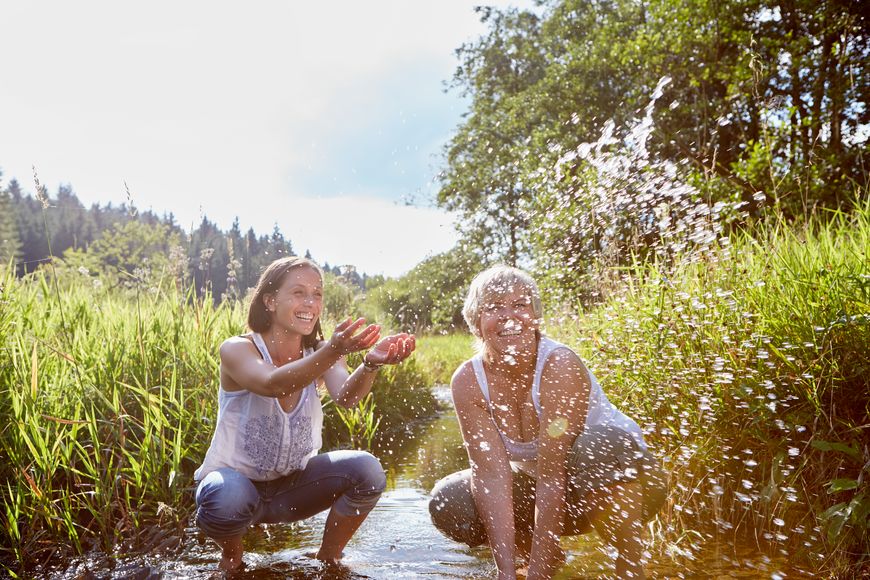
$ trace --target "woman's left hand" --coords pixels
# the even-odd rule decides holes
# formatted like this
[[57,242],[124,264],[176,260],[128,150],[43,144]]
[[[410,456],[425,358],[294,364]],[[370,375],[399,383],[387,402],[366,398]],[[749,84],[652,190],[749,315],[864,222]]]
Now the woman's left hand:
[[415,349],[415,337],[413,334],[401,333],[400,334],[388,336],[380,340],[364,357],[364,361],[372,365],[397,364],[406,359]]

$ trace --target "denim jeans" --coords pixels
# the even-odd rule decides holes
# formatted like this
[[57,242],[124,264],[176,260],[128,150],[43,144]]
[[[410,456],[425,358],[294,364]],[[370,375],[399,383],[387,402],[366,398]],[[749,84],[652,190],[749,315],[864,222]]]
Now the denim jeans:
[[359,451],[335,451],[317,455],[309,460],[305,469],[274,480],[261,482],[251,480],[230,468],[221,468],[206,475],[199,484],[196,494],[196,523],[211,538],[222,539],[242,535],[251,524],[289,522],[301,520],[333,507],[339,515],[350,516],[369,512],[377,502],[386,487],[386,477],[378,459],[368,453]]

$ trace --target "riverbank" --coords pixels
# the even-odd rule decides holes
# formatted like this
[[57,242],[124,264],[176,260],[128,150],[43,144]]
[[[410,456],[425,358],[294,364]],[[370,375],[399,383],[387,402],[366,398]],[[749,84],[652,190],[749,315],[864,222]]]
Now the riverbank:
[[[51,267],[17,280],[8,269],[0,269],[0,482],[0,525],[0,566],[8,573],[18,573],[87,552],[119,553],[172,549],[180,545],[193,508],[193,474],[209,445],[216,413],[219,344],[227,337],[244,332],[245,306],[239,301],[226,301],[215,307],[211,300],[195,300],[192,293],[179,293],[171,277],[148,287],[135,284],[110,290],[82,272],[68,271],[54,277]],[[324,449],[367,445],[374,416],[383,431],[434,413],[437,406],[429,390],[433,379],[413,357],[401,366],[381,370],[366,410],[377,409],[374,415],[358,409],[340,415],[332,404],[326,404]]]

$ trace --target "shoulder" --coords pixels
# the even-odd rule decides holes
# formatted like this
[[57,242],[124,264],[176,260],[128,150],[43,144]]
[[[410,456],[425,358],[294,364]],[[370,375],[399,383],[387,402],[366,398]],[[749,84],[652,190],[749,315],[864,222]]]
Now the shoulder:
[[221,360],[235,359],[249,355],[256,355],[259,359],[259,354],[256,347],[251,339],[247,336],[234,336],[225,340],[221,345],[219,349]]
[[589,374],[582,360],[573,350],[565,346],[559,346],[552,351],[542,369],[541,382],[542,392],[547,391],[582,393],[589,392]]
[[471,359],[469,359],[461,364],[454,373],[451,379],[451,390],[454,402],[454,405],[458,406],[474,402],[478,399],[483,399],[482,394],[477,386],[477,382]]
[[544,365],[543,370],[543,375],[560,375],[566,372],[585,372],[585,366],[579,356],[570,348],[560,344],[551,351]]

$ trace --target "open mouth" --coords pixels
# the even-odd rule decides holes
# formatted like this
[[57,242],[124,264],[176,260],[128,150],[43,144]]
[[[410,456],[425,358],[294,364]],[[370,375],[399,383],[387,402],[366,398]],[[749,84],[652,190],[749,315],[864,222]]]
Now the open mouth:
[[522,328],[518,326],[513,326],[505,328],[497,334],[502,337],[509,336],[516,336],[522,333]]
[[295,313],[295,316],[299,319],[308,322],[310,322],[314,320],[314,315],[310,313]]

